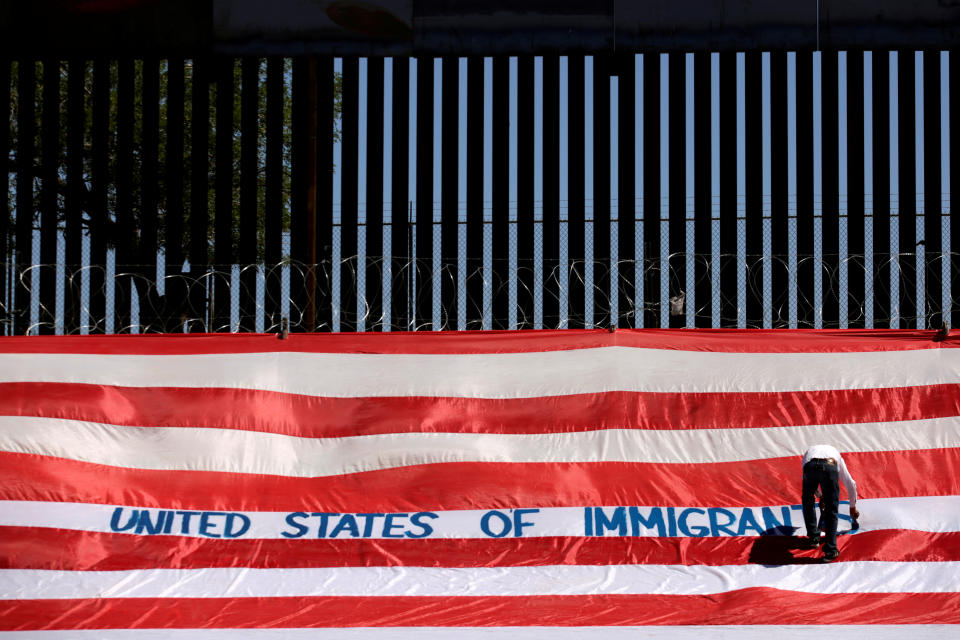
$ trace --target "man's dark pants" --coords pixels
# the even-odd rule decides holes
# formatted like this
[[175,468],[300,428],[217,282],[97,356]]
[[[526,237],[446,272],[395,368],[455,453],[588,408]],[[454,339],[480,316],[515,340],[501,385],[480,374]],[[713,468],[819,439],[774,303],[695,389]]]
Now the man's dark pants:
[[815,511],[815,493],[817,488],[821,488],[821,514],[825,537],[824,554],[830,554],[837,551],[836,535],[838,522],[839,490],[838,481],[838,470],[836,464],[824,459],[812,459],[803,466],[802,494],[802,502],[804,521],[806,527],[807,535],[811,537],[818,533],[818,522]]

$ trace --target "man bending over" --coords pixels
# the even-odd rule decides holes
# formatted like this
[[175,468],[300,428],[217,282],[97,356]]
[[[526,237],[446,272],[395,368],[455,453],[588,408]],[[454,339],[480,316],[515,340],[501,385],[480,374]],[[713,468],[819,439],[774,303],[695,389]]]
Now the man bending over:
[[[838,480],[842,479],[849,495],[851,517],[856,522],[860,516],[856,506],[856,484],[849,472],[840,453],[835,447],[828,445],[814,445],[807,449],[802,458],[802,500],[803,514],[810,548],[814,548],[823,542],[824,560],[830,562],[836,559],[839,554],[836,538],[838,520],[839,490]],[[815,497],[819,497],[824,527],[824,536],[820,534],[814,506]]]

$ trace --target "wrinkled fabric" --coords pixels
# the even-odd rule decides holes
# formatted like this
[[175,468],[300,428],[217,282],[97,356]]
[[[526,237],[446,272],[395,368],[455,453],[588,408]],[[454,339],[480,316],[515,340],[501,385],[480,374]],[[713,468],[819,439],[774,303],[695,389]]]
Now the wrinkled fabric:
[[[637,330],[293,336],[283,342],[263,335],[0,338],[0,632],[105,634],[170,632],[198,638],[277,637],[269,631],[346,633],[350,629],[427,638],[438,629],[464,635],[546,629],[576,630],[578,638],[617,637],[610,628],[663,627],[664,637],[689,637],[690,627],[719,626],[735,636],[739,625],[763,625],[771,635],[812,621],[825,625],[873,625],[873,635],[910,633],[901,624],[941,632],[960,618],[960,338],[932,342],[933,331],[641,331]],[[855,525],[841,490],[837,562],[824,565],[820,549],[805,549],[799,457],[807,447],[824,441],[838,448],[858,485],[861,520]]]

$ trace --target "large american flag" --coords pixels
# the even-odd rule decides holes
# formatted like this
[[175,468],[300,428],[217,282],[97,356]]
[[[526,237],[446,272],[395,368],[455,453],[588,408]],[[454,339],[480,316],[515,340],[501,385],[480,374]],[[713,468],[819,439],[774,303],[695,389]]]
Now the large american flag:
[[[960,614],[960,339],[922,331],[602,331],[289,335],[102,336],[0,338],[0,630],[33,638],[475,638],[621,638],[695,636],[704,626],[739,637],[752,630],[773,638],[791,625],[870,625],[873,637],[957,634]],[[818,442],[837,446],[858,484],[862,517],[857,529],[841,504],[840,560],[824,565],[820,550],[804,550],[800,509],[801,453]]]

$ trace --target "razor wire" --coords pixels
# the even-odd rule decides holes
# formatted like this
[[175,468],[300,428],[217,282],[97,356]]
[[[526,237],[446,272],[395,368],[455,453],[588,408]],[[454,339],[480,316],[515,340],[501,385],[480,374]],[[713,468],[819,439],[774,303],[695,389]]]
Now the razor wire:
[[[740,327],[744,328],[883,327],[940,328],[958,302],[951,284],[960,282],[960,254],[925,253],[919,267],[915,253],[786,257],[736,254],[675,254],[644,260],[547,262],[543,260],[443,261],[354,256],[310,265],[294,262],[192,268],[191,272],[159,273],[156,264],[139,267],[35,265],[18,268],[8,263],[0,304],[0,335],[184,332],[296,332],[513,329],[559,329],[573,327]],[[900,298],[891,302],[890,291],[899,291]]]

